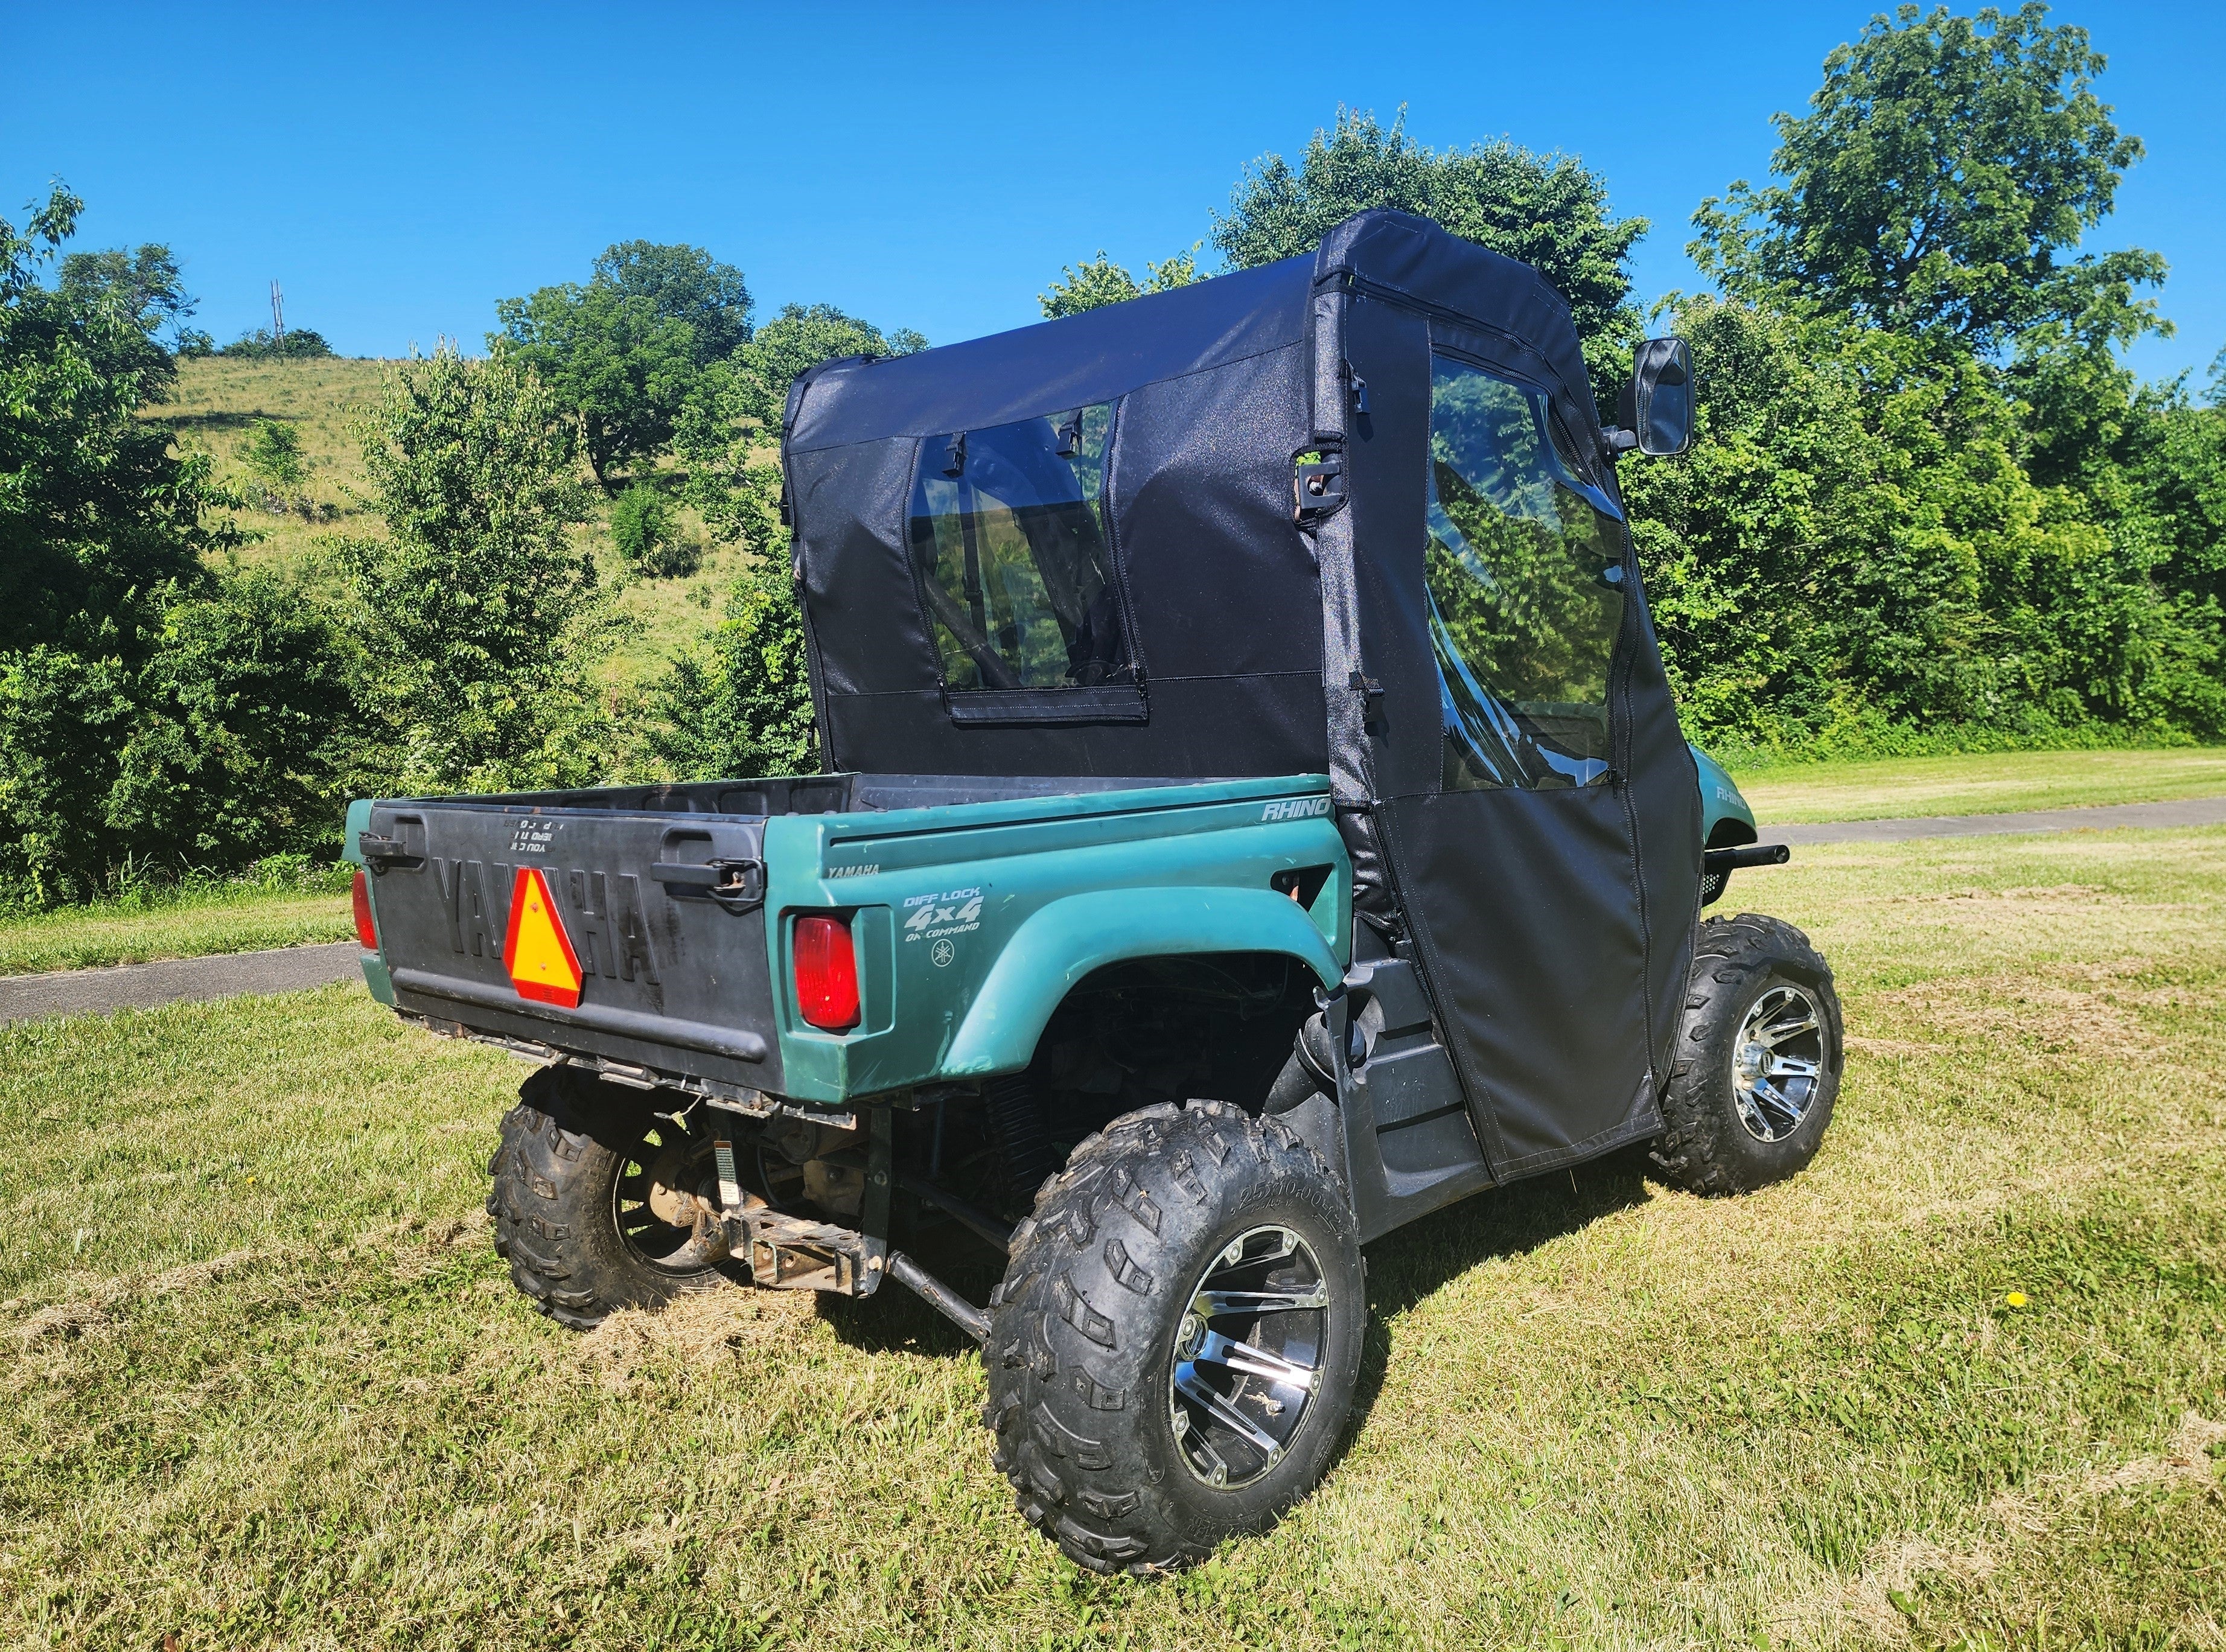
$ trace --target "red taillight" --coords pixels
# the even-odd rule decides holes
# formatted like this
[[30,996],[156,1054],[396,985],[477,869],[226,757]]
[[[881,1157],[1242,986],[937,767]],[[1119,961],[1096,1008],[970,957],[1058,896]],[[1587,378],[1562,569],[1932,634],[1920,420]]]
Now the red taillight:
[[805,1021],[823,1030],[841,1032],[855,1026],[860,1020],[860,998],[855,956],[848,919],[829,916],[805,916],[796,920],[793,945],[794,969],[798,1012]]
[[368,888],[366,873],[359,867],[354,874],[352,890],[353,919],[358,939],[365,950],[373,951],[378,950],[378,940]]

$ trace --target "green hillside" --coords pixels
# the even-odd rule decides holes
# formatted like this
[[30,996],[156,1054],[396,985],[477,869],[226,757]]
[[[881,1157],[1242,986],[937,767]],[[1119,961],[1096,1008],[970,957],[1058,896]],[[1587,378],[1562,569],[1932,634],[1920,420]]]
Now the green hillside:
[[[377,400],[385,363],[374,359],[258,361],[211,358],[181,360],[175,395],[144,416],[172,430],[181,448],[212,454],[219,480],[251,502],[232,514],[249,543],[238,553],[243,563],[312,571],[321,545],[340,536],[375,535],[382,531],[365,497],[367,481],[353,425],[356,410]],[[725,594],[741,568],[740,553],[713,543],[692,511],[677,511],[684,532],[700,548],[694,572],[671,578],[642,578],[616,555],[608,531],[609,501],[590,488],[593,518],[576,531],[592,550],[625,624],[623,640],[604,668],[611,689],[622,694],[655,675],[673,651],[708,632],[723,612]],[[297,499],[280,499],[254,477],[242,459],[250,429],[258,419],[283,420],[298,429],[307,473]]]

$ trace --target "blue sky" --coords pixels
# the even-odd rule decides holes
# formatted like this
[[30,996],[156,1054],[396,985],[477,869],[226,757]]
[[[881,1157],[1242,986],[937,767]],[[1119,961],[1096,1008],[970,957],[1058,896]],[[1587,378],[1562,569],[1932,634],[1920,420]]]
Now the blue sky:
[[[1341,103],[1389,116],[1403,102],[1413,136],[1435,146],[1499,137],[1580,156],[1609,179],[1615,210],[1654,221],[1634,263],[1642,295],[1699,284],[1682,250],[1699,199],[1767,169],[1772,111],[1801,108],[1829,48],[1858,31],[1876,4],[1371,4],[1324,8],[1188,5],[120,7],[0,0],[0,217],[61,177],[89,201],[80,246],[167,240],[182,257],[206,325],[221,340],[268,321],[268,283],[283,282],[289,324],[316,327],[346,353],[393,354],[448,334],[476,346],[500,297],[584,275],[601,246],[631,237],[701,244],[745,270],[763,315],[784,302],[820,300],[944,343],[1036,320],[1035,296],[1062,266],[1103,248],[1135,267],[1205,238],[1244,163],[1269,149],[1293,155]],[[2085,26],[2112,60],[2100,90],[2149,149],[2091,246],[2147,245],[2172,264],[2163,304],[2180,334],[2137,346],[2134,364],[2149,376],[2204,368],[2226,340],[2226,148],[2217,110],[2226,72],[2226,4],[2064,3],[2054,17]]]

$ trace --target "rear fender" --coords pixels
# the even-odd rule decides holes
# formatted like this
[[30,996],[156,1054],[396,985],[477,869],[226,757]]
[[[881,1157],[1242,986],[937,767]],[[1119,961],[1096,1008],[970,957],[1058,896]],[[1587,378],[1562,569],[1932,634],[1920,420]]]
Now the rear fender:
[[1306,912],[1288,898],[1269,890],[1192,886],[1109,890],[1063,897],[1038,910],[1014,932],[983,983],[941,1065],[950,1077],[1016,1071],[1027,1064],[1052,1014],[1076,983],[1106,964],[1148,956],[1240,952],[1288,954],[1308,966],[1325,990],[1334,990],[1344,975],[1330,944]]

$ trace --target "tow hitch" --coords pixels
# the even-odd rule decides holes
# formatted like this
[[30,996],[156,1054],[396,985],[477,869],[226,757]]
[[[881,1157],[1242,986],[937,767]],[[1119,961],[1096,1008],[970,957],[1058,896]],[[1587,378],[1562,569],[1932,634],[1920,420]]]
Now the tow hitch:
[[[731,1141],[719,1138],[714,1144],[721,1209],[716,1213],[698,1206],[696,1242],[747,1263],[754,1283],[765,1288],[818,1290],[859,1297],[872,1296],[886,1277],[894,1277],[979,1342],[988,1336],[989,1315],[886,1242],[893,1177],[893,1121],[885,1109],[871,1114],[862,1230],[784,1213],[741,1186]],[[980,1231],[1002,1233],[999,1225],[945,1194],[907,1179],[906,1187],[939,1204],[960,1206],[963,1222]]]

